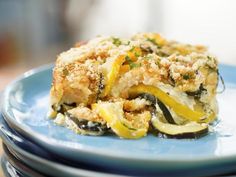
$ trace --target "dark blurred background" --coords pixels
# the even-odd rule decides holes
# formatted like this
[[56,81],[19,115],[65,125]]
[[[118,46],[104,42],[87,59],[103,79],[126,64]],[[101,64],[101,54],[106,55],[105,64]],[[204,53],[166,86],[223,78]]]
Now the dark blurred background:
[[108,35],[127,36],[138,32],[149,31],[153,31],[161,33],[167,38],[195,44],[203,44],[209,46],[212,53],[216,54],[222,63],[227,63],[236,64],[236,0],[174,0],[76,0],[0,0],[0,82],[3,85],[7,83],[9,79],[28,69],[47,63],[54,62],[57,56],[61,51],[66,50],[80,40],[86,40],[94,37],[97,35]]

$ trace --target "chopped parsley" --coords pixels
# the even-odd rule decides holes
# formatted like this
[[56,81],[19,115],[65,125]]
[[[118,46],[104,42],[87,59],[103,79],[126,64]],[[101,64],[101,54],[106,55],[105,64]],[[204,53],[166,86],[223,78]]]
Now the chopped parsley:
[[134,52],[135,57],[137,57],[137,59],[140,55],[140,53],[138,52]]
[[112,41],[114,45],[118,46],[117,47],[121,45],[122,43],[120,39],[118,38],[113,37],[112,40],[114,41]]
[[206,57],[210,60],[212,58],[209,56]]
[[127,56],[126,55],[125,60],[129,63],[133,62],[129,56]]
[[63,75],[66,76],[69,74],[69,70],[68,72],[67,68],[63,68]]
[[161,65],[159,60],[158,60],[155,62],[156,66],[157,64],[160,69],[161,67]]
[[189,74],[184,74],[183,77],[184,80],[188,80],[192,78],[191,77]]
[[151,60],[153,57],[149,55],[142,57],[147,60]]
[[124,45],[130,45],[131,42],[130,41],[126,41],[128,42]]
[[136,50],[138,50],[134,45],[129,51],[133,53],[135,56],[136,58],[137,56],[137,58],[141,56],[141,52]]
[[135,62],[129,64],[129,65],[131,69],[139,67],[141,67],[141,63],[133,63]]
[[135,50],[135,46],[134,46],[128,51],[133,52]]
[[141,67],[141,63],[137,63],[133,62],[129,56],[126,56],[125,59],[128,64],[129,64],[130,68],[131,69],[139,67]]
[[159,44],[154,40],[156,39],[147,38],[147,42],[148,41],[152,43],[158,47],[156,48],[160,48]]

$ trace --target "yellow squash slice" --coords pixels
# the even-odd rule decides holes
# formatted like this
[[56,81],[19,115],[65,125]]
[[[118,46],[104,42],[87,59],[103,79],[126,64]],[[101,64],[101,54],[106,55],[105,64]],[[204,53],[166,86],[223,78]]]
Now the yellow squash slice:
[[105,75],[105,87],[103,93],[102,92],[101,97],[103,97],[107,96],[110,92],[116,80],[120,70],[121,65],[123,64],[125,60],[125,56],[123,55],[121,55],[117,57],[114,61],[108,62],[108,64],[104,66],[103,74]]
[[211,115],[213,114],[207,116],[206,113],[198,111],[193,110],[189,108],[189,107],[178,102],[163,91],[160,89],[156,87],[148,85],[140,84],[141,85],[137,85],[130,88],[128,92],[130,97],[135,97],[141,94],[145,93],[150,94],[154,96],[159,99],[162,103],[168,106],[178,115],[188,120],[198,122],[205,122],[204,120],[208,121],[213,119],[214,115]]
[[150,118],[151,120],[151,116],[150,112],[146,111],[142,113],[140,114],[142,114],[139,118],[144,117],[142,118],[146,119],[146,125],[144,122],[143,127],[134,127],[131,122],[124,117],[123,104],[122,102],[110,103],[112,102],[101,102],[92,105],[92,109],[96,111],[99,115],[101,117],[106,121],[108,125],[119,137],[127,139],[137,139],[146,136],[149,126],[148,127]]

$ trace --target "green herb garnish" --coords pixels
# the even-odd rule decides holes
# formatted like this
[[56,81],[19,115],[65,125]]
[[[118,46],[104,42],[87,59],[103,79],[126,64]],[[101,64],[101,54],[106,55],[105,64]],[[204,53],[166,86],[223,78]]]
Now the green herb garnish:
[[122,43],[120,39],[118,38],[113,37],[112,40],[113,40],[113,44],[117,46],[117,47],[121,45]]
[[149,55],[148,55],[144,57],[143,58],[147,60],[151,60],[153,57]]
[[124,45],[130,45],[131,42],[130,41],[126,41],[128,42]]
[[137,59],[140,55],[140,53],[136,52],[134,52],[135,57],[137,57]]
[[133,53],[134,53],[135,57],[137,57],[137,58],[141,56],[141,53],[135,50],[136,48],[134,45],[129,51]]
[[132,52],[134,51],[135,47],[134,45],[129,51]]
[[147,38],[147,42],[148,41],[152,43],[158,47],[156,48],[160,48],[159,44],[153,39],[149,38]]
[[63,68],[63,75],[66,76],[69,74],[69,70],[68,72],[67,68]]
[[130,67],[130,69],[137,68],[135,67],[140,67],[141,65],[141,63],[137,63],[133,62],[129,56],[127,56],[125,57],[126,63],[127,61]]
[[156,41],[154,39],[148,38],[147,37],[147,41],[148,41],[154,44],[155,45],[157,45]]
[[141,67],[141,63],[130,63],[129,65],[131,69],[139,67]]
[[129,63],[133,62],[129,56],[127,56],[126,55],[125,60]]
[[183,77],[184,80],[189,80],[191,78],[189,74],[184,74]]
[[152,43],[156,46],[158,47],[156,48],[161,48],[158,43],[157,43],[155,39],[147,38],[147,42],[148,41]]

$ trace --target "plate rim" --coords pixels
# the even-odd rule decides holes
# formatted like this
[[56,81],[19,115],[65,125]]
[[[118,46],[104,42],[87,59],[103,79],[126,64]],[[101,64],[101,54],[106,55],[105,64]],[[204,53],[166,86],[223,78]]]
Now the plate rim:
[[[141,161],[144,163],[148,162],[151,163],[155,162],[156,163],[160,162],[173,163],[199,163],[206,162],[213,163],[213,165],[216,161],[220,162],[236,160],[236,153],[233,155],[227,155],[221,156],[213,155],[215,156],[198,157],[193,159],[189,158],[174,159],[170,157],[160,157],[158,158],[154,157],[150,157],[146,158],[143,156],[132,156],[126,157],[121,154],[117,155],[109,151],[103,150],[99,150],[93,147],[86,145],[81,145],[77,142],[67,142],[42,135],[32,129],[28,126],[19,123],[7,113],[7,96],[10,92],[13,86],[18,82],[34,75],[52,68],[54,64],[47,64],[42,66],[32,69],[19,76],[8,85],[3,92],[2,103],[2,108],[1,108],[3,116],[6,122],[20,133],[34,141],[39,144],[45,147],[49,146],[51,147],[56,147],[62,150],[66,148],[74,152],[82,153],[104,157],[109,159],[113,159],[115,158],[119,160],[134,161]],[[219,67],[229,67],[232,69],[236,69],[235,65],[220,64]]]
[[[40,164],[43,164],[49,167],[49,168],[53,168],[62,171],[59,169],[63,169],[64,172],[66,168],[66,173],[70,173],[67,175],[70,175],[77,176],[78,174],[92,176],[90,175],[101,177],[105,176],[106,177],[128,177],[127,175],[113,174],[112,174],[108,172],[99,172],[91,170],[74,167],[59,163],[48,160],[34,154],[23,149],[19,147],[16,144],[12,143],[0,130],[0,134],[4,144],[9,148],[9,147],[19,155],[20,153],[20,156],[23,156],[27,158]],[[25,160],[20,159],[23,161]]]
[[[69,175],[75,176],[74,175],[78,176],[78,171],[83,171],[87,175],[91,176],[95,172],[95,176],[97,177],[98,175],[101,177],[105,176],[106,177],[128,177],[135,176],[131,174],[127,176],[127,174],[117,174],[102,172],[104,171],[99,172],[85,169],[81,168],[71,167],[70,166],[51,161],[35,154],[27,151],[17,145],[11,140],[10,141],[6,135],[7,134],[2,133],[2,131],[0,131],[0,136],[3,137],[3,143],[14,152],[13,155],[20,159],[21,159],[22,162],[26,163],[26,165],[33,169],[37,167],[29,165],[32,163],[42,163],[42,160],[47,163],[47,167],[49,163],[50,167],[47,168],[54,168],[53,166],[56,164],[60,164],[59,165],[59,167],[55,169],[61,169],[65,167],[69,173],[71,172],[71,168],[72,168],[73,172]],[[216,170],[208,172],[209,171],[199,173],[192,176],[203,176],[208,175],[206,176],[222,174],[234,173],[235,171],[234,164],[231,168],[232,165],[226,169],[222,170]],[[181,176],[189,176],[189,174],[182,174],[180,171]],[[10,128],[7,128],[7,132],[8,130],[11,134],[12,133]],[[167,173],[168,172],[159,172],[163,175]],[[151,176],[156,176],[154,171]],[[4,119],[2,118],[0,113],[0,119]],[[63,174],[60,176],[64,176],[64,172]],[[5,128],[5,125],[6,123],[3,124]],[[61,168],[60,166],[61,164],[62,166]],[[51,170],[49,169],[46,171]]]
[[2,173],[6,176],[4,177],[11,177],[7,168],[7,161],[9,163],[6,158],[6,155],[3,153],[0,159]]

